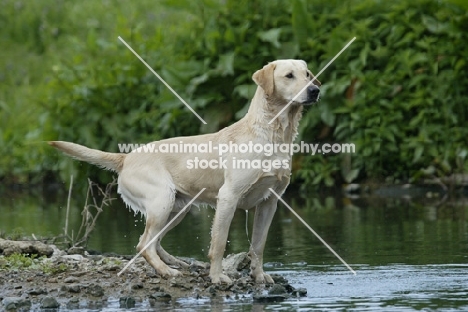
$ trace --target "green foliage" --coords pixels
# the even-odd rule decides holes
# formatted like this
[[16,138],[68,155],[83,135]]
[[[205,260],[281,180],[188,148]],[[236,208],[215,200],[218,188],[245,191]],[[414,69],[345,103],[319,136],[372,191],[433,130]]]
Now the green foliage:
[[35,254],[29,255],[14,253],[14,254],[7,256],[2,256],[0,263],[0,269],[17,270],[28,268],[34,268],[38,267],[38,264],[39,260]]
[[54,274],[66,271],[68,267],[66,263],[55,264],[47,260],[47,257],[44,256],[38,257],[34,254],[31,255],[15,253],[8,256],[0,256],[0,270],[11,271],[29,270],[40,271],[46,274]]
[[[468,69],[465,63],[468,50],[463,43],[468,37],[463,30],[468,21],[468,15],[466,11],[442,2],[421,0],[410,2],[398,1],[382,5],[374,1],[361,1],[350,11],[343,6],[335,16],[317,14],[310,17],[319,25],[334,25],[321,47],[327,50],[317,52],[316,45],[309,43],[303,53],[305,59],[329,58],[339,50],[338,41],[342,45],[355,35],[358,39],[334,62],[322,88],[323,101],[306,115],[302,124],[302,138],[322,142],[351,142],[356,144],[356,154],[313,157],[305,157],[298,175],[306,181],[306,185],[322,182],[329,184],[331,178],[350,182],[358,177],[382,179],[417,179],[421,177],[444,176],[457,172],[466,172],[468,166],[466,162],[468,129],[463,125],[467,117],[466,103],[468,96],[466,89]],[[325,10],[314,5],[314,10],[320,12]],[[339,24],[333,22],[338,17]]]
[[[311,70],[317,74],[354,35],[357,39],[319,78],[322,82],[322,102],[306,111],[301,123],[300,138],[306,142],[356,143],[356,153],[351,155],[296,156],[297,171],[293,176],[305,187],[364,179],[416,179],[427,176],[443,176],[468,170],[467,129],[464,125],[467,114],[467,35],[464,28],[468,21],[468,12],[453,0],[449,2],[429,0],[383,2],[374,0],[326,1],[220,1],[210,0],[79,2],[43,0],[30,2],[4,1],[0,15],[0,26],[3,30],[2,43],[8,48],[1,52],[5,56],[0,63],[5,84],[0,87],[0,148],[6,157],[0,158],[0,177],[10,177],[11,181],[24,182],[47,172],[59,172],[65,180],[78,169],[82,177],[86,175],[103,182],[111,181],[109,174],[91,166],[79,165],[47,147],[42,141],[54,139],[66,140],[109,151],[117,151],[118,143],[142,143],[169,137],[216,131],[242,117],[256,88],[250,75],[269,61],[281,58],[300,58],[307,61]],[[119,35],[208,122],[205,127],[118,39]]]

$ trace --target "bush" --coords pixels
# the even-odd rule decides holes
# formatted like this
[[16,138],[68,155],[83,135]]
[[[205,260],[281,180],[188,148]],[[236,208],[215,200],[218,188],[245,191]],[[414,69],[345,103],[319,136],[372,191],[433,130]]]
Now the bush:
[[304,157],[297,176],[305,180],[305,185],[321,182],[330,185],[337,181],[350,182],[361,177],[394,182],[399,180],[412,181],[425,176],[445,176],[459,172],[466,172],[468,165],[466,161],[468,129],[462,125],[466,119],[468,94],[466,89],[468,69],[465,61],[468,49],[463,43],[468,37],[462,27],[468,23],[468,12],[448,3],[422,0],[409,2],[403,1],[381,4],[375,1],[360,1],[352,10],[338,9],[335,15],[317,15],[313,17],[317,25],[334,25],[320,43],[307,43],[303,49],[307,59],[329,59],[338,49],[337,42],[343,43],[355,35],[358,39],[329,69],[323,89],[323,101],[318,107],[318,112],[312,111],[307,114],[302,123],[302,138],[315,141],[330,142],[351,142],[356,144],[357,153],[352,155],[336,155],[313,157]]
[[[449,2],[426,0],[383,2],[373,0],[329,1],[229,1],[213,1],[163,1],[157,5],[151,1],[103,3],[89,2],[45,1],[41,8],[23,8],[18,18],[42,27],[38,36],[24,31],[20,23],[3,25],[10,28],[8,40],[13,42],[20,31],[32,53],[45,56],[44,71],[51,79],[31,87],[30,100],[34,115],[27,112],[23,103],[19,106],[0,101],[10,109],[1,119],[8,120],[0,139],[9,143],[15,155],[2,160],[5,167],[2,176],[53,171],[67,176],[77,169],[84,175],[101,175],[101,182],[109,182],[110,175],[88,165],[70,167],[73,162],[54,151],[37,148],[33,154],[25,153],[24,137],[31,141],[57,139],[77,142],[95,148],[117,152],[117,144],[124,142],[145,142],[173,136],[213,132],[243,117],[255,89],[250,75],[269,61],[280,58],[302,58],[316,74],[355,35],[357,39],[319,78],[322,82],[322,101],[304,114],[300,130],[300,139],[310,142],[351,142],[356,144],[356,155],[295,155],[295,179],[305,187],[375,179],[382,181],[415,180],[424,176],[443,176],[467,170],[467,129],[464,125],[467,95],[466,34],[462,27],[467,24],[467,11]],[[116,37],[121,36],[208,122],[205,127]],[[4,116],[20,112],[20,120],[13,122]],[[25,120],[29,126],[23,131],[19,124]],[[7,2],[4,6],[12,8],[15,3]],[[13,18],[5,15],[7,21]]]

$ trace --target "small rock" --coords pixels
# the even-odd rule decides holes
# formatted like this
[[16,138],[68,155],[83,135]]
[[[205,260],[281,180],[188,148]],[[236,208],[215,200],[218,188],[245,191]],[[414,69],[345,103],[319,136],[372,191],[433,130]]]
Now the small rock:
[[235,254],[231,254],[229,255],[224,259],[222,264],[224,272],[229,275],[229,274],[233,274],[248,268],[250,264],[250,259],[247,253],[246,252],[242,252],[242,253]]
[[63,282],[66,283],[75,283],[79,281],[78,278],[74,277],[69,277],[65,278]]
[[23,308],[27,310],[31,307],[31,302],[30,300],[19,297],[6,297],[2,299],[3,308],[7,311],[15,311]]
[[85,255],[85,249],[82,247],[72,247],[68,249],[67,252],[70,255]]
[[287,292],[285,287],[280,284],[274,284],[270,289],[268,292],[269,295],[275,295],[286,294]]
[[79,284],[72,284],[74,285],[69,285],[66,287],[68,292],[73,293],[79,293],[81,290],[81,285]]
[[108,264],[109,265],[105,265],[103,268],[104,270],[111,271],[118,271],[120,268],[121,267],[116,264]]
[[49,245],[52,249],[53,251],[52,258],[56,258],[61,256],[66,255],[66,252],[62,250],[61,250],[55,245]]
[[80,277],[88,273],[85,271],[77,271],[75,272],[70,272],[70,275],[77,277]]
[[98,285],[91,284],[91,285],[87,287],[86,292],[89,295],[96,297],[100,297],[104,296],[104,291],[102,287]]
[[48,296],[41,299],[40,306],[42,309],[52,309],[59,308],[60,305],[57,300],[53,297]]
[[60,257],[66,260],[70,260],[80,262],[84,260],[85,258],[81,255],[65,255]]
[[244,286],[250,283],[251,282],[251,278],[246,276],[247,277],[243,277],[236,280],[236,284],[240,286]]
[[292,293],[293,296],[300,297],[305,297],[307,294],[307,289],[305,288],[296,288],[298,289],[294,289],[294,291]]
[[271,276],[275,283],[276,284],[287,284],[288,282],[283,276],[276,274],[272,274]]
[[47,291],[48,290],[40,288],[42,289],[33,289],[29,291],[28,292],[29,295],[31,295],[35,296],[43,294],[47,294]]
[[216,285],[213,285],[209,286],[207,290],[213,297],[216,296],[217,292],[217,288]]
[[130,288],[135,290],[144,288],[144,286],[142,282],[137,282],[135,283],[131,286],[132,287]]
[[134,298],[130,297],[121,297],[119,300],[120,308],[128,309],[136,307],[135,306],[135,302],[136,302]]
[[71,298],[68,302],[66,306],[68,310],[69,309],[71,310],[75,309],[78,309],[79,307],[79,299],[77,298]]
[[235,285],[231,283],[232,284],[223,284],[225,283],[217,285],[217,289],[223,291],[227,291],[233,287],[231,286]]
[[171,300],[172,299],[170,294],[163,292],[157,292],[151,295],[150,294],[150,299],[151,298],[157,301],[164,301],[166,302]]
[[180,278],[173,278],[170,283],[171,288],[172,287],[184,289],[188,289],[186,290],[192,289],[192,285],[189,283],[187,283],[186,279]]

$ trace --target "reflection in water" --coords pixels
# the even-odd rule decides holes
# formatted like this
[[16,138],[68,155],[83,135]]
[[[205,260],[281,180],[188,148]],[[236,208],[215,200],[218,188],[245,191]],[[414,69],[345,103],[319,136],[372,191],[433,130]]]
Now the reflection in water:
[[[269,306],[267,310],[284,309],[327,309],[387,307],[394,309],[407,309],[468,307],[466,286],[468,282],[466,271],[468,260],[468,239],[467,220],[468,202],[464,199],[446,199],[419,197],[391,197],[346,198],[341,196],[303,197],[287,193],[285,199],[338,254],[358,272],[356,279],[286,208],[280,205],[271,227],[265,251],[266,270],[279,272],[301,287],[308,288],[308,298]],[[0,233],[10,235],[17,233],[40,236],[57,236],[62,233],[65,221],[66,194],[3,193],[1,206]],[[135,254],[135,247],[145,225],[140,216],[135,216],[119,201],[114,201],[113,206],[103,210],[88,247],[97,251],[124,254]],[[214,212],[212,208],[193,208],[177,228],[169,233],[163,241],[165,249],[175,255],[195,258],[206,261],[210,240],[209,232]],[[239,210],[231,226],[227,253],[234,253],[248,250],[249,242],[246,232],[246,214]],[[227,306],[234,311],[263,311],[263,306],[245,302],[196,302],[197,308],[208,307],[212,311],[223,311]],[[80,211],[84,201],[84,192],[73,197],[69,228],[78,229],[81,221]],[[186,311],[194,304],[176,303]],[[248,218],[250,237],[253,215],[251,211]]]

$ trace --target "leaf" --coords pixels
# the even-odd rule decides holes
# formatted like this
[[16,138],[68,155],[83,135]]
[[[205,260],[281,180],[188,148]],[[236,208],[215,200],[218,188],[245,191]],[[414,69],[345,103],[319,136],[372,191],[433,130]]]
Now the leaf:
[[324,105],[322,109],[321,118],[323,122],[329,126],[334,126],[336,117],[334,113],[332,111],[328,106],[329,105]]
[[243,85],[239,85],[234,88],[234,93],[237,94],[243,98],[246,99],[250,100],[254,95],[257,88],[258,87],[254,84],[245,84]]
[[445,32],[448,27],[448,23],[442,23],[436,19],[432,17],[427,15],[423,15],[422,17],[422,21],[423,23],[429,31],[435,34],[439,34],[440,33]]
[[308,22],[309,18],[307,14],[307,9],[304,1],[300,0],[292,0],[292,9],[291,22],[294,36],[295,40],[299,46],[306,43],[310,33],[308,27]]
[[220,56],[220,57],[216,70],[223,76],[233,75],[234,73],[234,60],[235,52],[230,52]]
[[281,33],[282,29],[280,28],[273,28],[267,31],[262,31],[257,34],[257,35],[262,41],[271,43],[274,47],[279,48],[280,48],[279,37]]
[[458,152],[457,156],[461,158],[461,159],[465,159],[468,154],[468,150],[464,149],[463,149],[459,152]]
[[361,51],[359,55],[359,58],[362,65],[363,66],[365,67],[367,63],[367,57],[369,53],[370,47],[368,42],[367,41],[364,47]]
[[424,146],[422,145],[418,145],[415,150],[413,159],[413,163],[415,163],[420,159],[422,154],[423,154],[424,150]]

